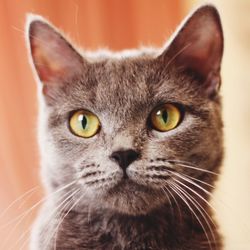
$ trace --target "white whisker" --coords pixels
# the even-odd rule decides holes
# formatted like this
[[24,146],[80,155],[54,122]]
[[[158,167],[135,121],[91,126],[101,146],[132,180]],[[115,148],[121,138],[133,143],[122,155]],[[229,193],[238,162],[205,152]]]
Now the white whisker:
[[194,215],[201,226],[209,243],[210,247],[211,250],[212,250],[211,245],[211,243],[209,239],[208,235],[204,226],[199,217],[192,208],[189,204],[186,199],[182,194],[183,193],[180,193],[179,189],[176,185],[176,184],[172,182],[170,183],[169,184],[169,185],[172,189],[182,200],[187,206],[189,209]]
[[176,160],[168,160],[168,161],[171,165],[171,163],[175,163],[179,166],[182,167],[186,168],[184,167],[192,169],[197,170],[211,174],[216,175],[218,176],[219,174],[209,170],[200,168],[189,163],[184,161]]
[[[209,229],[214,241],[215,244],[216,242],[216,240],[212,229],[211,226],[206,217],[199,207],[202,207],[200,206],[201,205],[197,206],[197,202],[199,204],[195,199],[196,202],[194,202],[194,201],[191,197],[186,191],[185,193],[185,190],[178,185],[176,183],[176,188],[190,201],[199,212],[202,217],[206,223]],[[211,245],[210,239],[208,239],[210,247],[212,250]],[[207,217],[210,218],[211,221],[211,217],[209,216]],[[212,220],[213,224],[215,223]],[[207,212],[206,213],[208,216]]]
[[164,193],[166,196],[168,200],[170,205],[171,212],[174,216],[174,211],[172,203],[170,198],[167,192],[168,191],[167,187],[165,190],[164,187],[163,187],[161,188]]
[[[181,185],[188,189],[195,194],[201,199],[211,208],[215,211],[217,210],[203,197],[197,192],[188,186],[178,180],[174,178],[173,179]],[[210,195],[212,194],[201,187],[198,186],[200,185],[195,185],[196,186],[202,190],[203,191]],[[181,178],[186,181],[188,181],[187,178],[184,178],[179,175],[177,175]],[[190,180],[189,184],[190,183],[194,185],[195,183],[192,183]]]
[[[54,216],[55,217],[57,213],[61,213],[63,209],[65,209],[71,202],[72,197],[78,192],[79,192],[80,188],[76,189],[70,192],[70,194],[61,202],[60,203],[52,212],[50,216],[51,218],[52,221]],[[46,248],[49,244],[51,239],[53,238],[54,234],[55,233],[50,233],[52,234],[48,235],[47,240],[45,240],[45,242],[44,246],[46,246],[45,248],[46,250]]]
[[203,184],[212,188],[215,188],[215,186],[208,183],[204,181],[200,180],[199,179],[188,175],[183,173],[180,174],[188,178]]
[[178,210],[179,218],[182,218],[182,215],[180,207],[178,202],[175,197],[172,193],[170,189],[169,188],[167,189],[170,195],[173,199],[176,205]]
[[40,186],[36,186],[30,189],[26,192],[20,196],[15,200],[11,203],[10,204],[9,206],[5,208],[3,212],[0,214],[0,218],[2,218],[6,213],[9,209],[22,199],[27,196],[34,193],[34,191],[36,191],[39,187]]
[[76,183],[76,181],[72,181],[71,183],[65,185],[59,189],[57,190],[45,197],[40,200],[30,208],[21,214],[4,225],[2,225],[0,229],[3,229],[15,222],[17,222],[16,223],[6,238],[3,242],[1,246],[1,249],[4,249],[4,247],[7,243],[13,233],[21,222],[38,206],[42,203],[48,199],[53,195],[61,191],[62,191],[68,187]]
[[214,226],[216,228],[217,226],[212,218],[208,213],[204,207],[190,194],[185,190],[178,185],[186,195],[187,196],[196,204],[198,205],[207,216],[211,222]]
[[[51,215],[47,216],[50,217],[52,217],[57,210],[59,208],[60,208],[61,205],[64,204],[64,203],[68,197],[69,195],[72,191],[71,190],[61,196],[60,198],[62,201],[62,203],[52,211]],[[16,246],[27,234],[32,228],[33,225],[32,225],[24,232],[23,233],[19,238],[15,245],[13,246]],[[22,249],[27,241],[28,239],[29,241],[29,236],[23,243],[21,247],[19,248]]]
[[60,227],[60,225],[61,225],[63,221],[66,217],[73,209],[80,201],[81,200],[83,196],[81,196],[69,209],[66,214],[65,214],[61,220],[60,219],[56,229],[56,233],[55,231],[56,234],[54,242],[54,250],[56,250],[57,237],[58,231]]
[[52,196],[63,190],[76,183],[76,181],[72,181],[71,183],[67,184],[59,189],[55,191],[54,192],[49,194],[40,200],[30,208],[20,215],[13,219],[7,223],[1,226],[0,229],[3,229],[12,223],[20,219],[20,217],[21,217],[26,215],[34,209],[39,205],[48,199]]

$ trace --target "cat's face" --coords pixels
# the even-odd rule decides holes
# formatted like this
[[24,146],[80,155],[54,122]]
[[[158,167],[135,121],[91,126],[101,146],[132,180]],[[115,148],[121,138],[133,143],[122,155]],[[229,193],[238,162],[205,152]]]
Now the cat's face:
[[32,57],[42,88],[40,132],[44,176],[50,188],[55,189],[73,181],[71,188],[78,191],[77,196],[82,196],[81,204],[112,209],[129,214],[144,214],[157,207],[169,202],[170,197],[176,195],[178,182],[182,182],[187,186],[192,185],[184,178],[194,178],[212,184],[215,177],[208,171],[217,171],[222,158],[222,131],[220,100],[217,93],[220,82],[219,73],[223,42],[220,23],[217,12],[211,7],[203,7],[195,12],[164,51],[143,51],[129,54],[125,53],[87,56],[81,55],[53,28],[41,19],[30,22],[29,31],[29,38]]

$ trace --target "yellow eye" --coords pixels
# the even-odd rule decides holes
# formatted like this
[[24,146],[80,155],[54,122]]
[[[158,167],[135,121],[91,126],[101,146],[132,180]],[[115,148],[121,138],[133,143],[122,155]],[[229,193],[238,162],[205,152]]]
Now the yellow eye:
[[176,128],[180,121],[181,117],[181,113],[179,109],[174,105],[170,104],[165,104],[153,110],[150,117],[151,121],[151,123],[154,129],[159,131],[161,132],[165,132],[173,129]]
[[88,138],[94,136],[98,131],[100,127],[100,123],[98,117],[92,113],[88,111],[84,110],[82,110],[75,112],[71,117],[69,123],[71,131],[76,135],[81,137]]

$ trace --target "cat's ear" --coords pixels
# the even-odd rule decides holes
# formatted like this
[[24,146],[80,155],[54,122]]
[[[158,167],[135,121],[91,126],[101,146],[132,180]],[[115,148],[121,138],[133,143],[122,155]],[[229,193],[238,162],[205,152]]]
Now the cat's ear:
[[50,24],[45,20],[38,16],[28,15],[27,22],[27,34],[28,46],[30,51],[32,62],[39,78],[43,85],[43,87],[47,87],[50,85],[59,85],[73,77],[75,74],[80,73],[85,63],[84,59],[80,55],[64,37]]
[[208,97],[214,96],[217,92],[220,86],[220,67],[223,51],[223,34],[219,15],[215,7],[210,5],[206,5],[199,8],[191,15],[187,19],[176,34],[166,49],[160,57],[163,58],[166,65],[174,64],[178,68],[192,74],[192,76],[197,77],[202,85],[201,84],[202,90]]

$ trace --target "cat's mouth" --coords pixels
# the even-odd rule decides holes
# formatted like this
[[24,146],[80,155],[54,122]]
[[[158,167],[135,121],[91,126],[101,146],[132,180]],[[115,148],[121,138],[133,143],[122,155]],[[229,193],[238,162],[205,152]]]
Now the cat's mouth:
[[116,189],[118,189],[127,190],[127,189],[135,191],[138,190],[146,188],[144,186],[137,183],[135,181],[128,177],[123,177],[120,182],[116,185]]
[[136,195],[140,193],[151,193],[152,191],[152,189],[144,185],[136,183],[135,181],[128,177],[124,177],[113,187],[107,192],[111,195],[118,195],[116,194],[125,195]]

